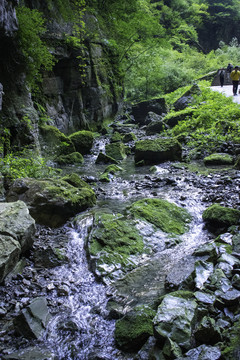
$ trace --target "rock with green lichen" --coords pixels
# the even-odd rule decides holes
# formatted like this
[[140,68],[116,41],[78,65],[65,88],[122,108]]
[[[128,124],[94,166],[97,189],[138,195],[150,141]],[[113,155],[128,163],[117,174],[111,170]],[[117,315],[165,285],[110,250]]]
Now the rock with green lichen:
[[126,143],[134,141],[137,139],[136,135],[133,133],[132,132],[125,134],[123,137],[123,142]]
[[84,130],[73,133],[69,137],[70,141],[74,144],[76,151],[77,151],[84,155],[85,154],[89,153],[93,145],[94,138],[93,135],[94,134],[90,131]]
[[49,125],[43,125],[39,128],[40,134],[40,138],[41,148],[43,152],[47,157],[49,154],[53,157],[54,156],[67,155],[72,153],[75,152],[75,148],[71,140],[58,129],[56,127]]
[[122,135],[120,133],[116,131],[117,132],[114,132],[110,140],[112,143],[117,142],[121,142],[122,140]]
[[105,164],[109,163],[116,164],[119,162],[112,157],[105,154],[101,152],[98,155],[97,159],[96,160],[96,164]]
[[182,234],[188,230],[188,225],[191,220],[191,215],[185,209],[178,206],[165,200],[161,199],[149,198],[151,199],[143,199],[136,202],[130,207],[130,211],[133,216],[141,218],[146,220],[154,225],[158,228],[167,233],[176,234]]
[[91,189],[90,185],[89,185],[83,180],[81,178],[78,174],[74,173],[72,173],[67,175],[63,177],[62,176],[62,180],[66,181],[67,182],[71,185],[77,188],[83,188],[85,187]]
[[149,337],[153,335],[153,328],[152,321],[156,313],[153,309],[148,306],[141,305],[143,306],[138,306],[133,310],[120,319],[116,322],[115,333],[115,338],[117,346],[125,351],[138,351],[143,345]]
[[113,175],[120,171],[122,171],[124,170],[120,167],[114,164],[110,165],[104,170],[103,175],[102,173],[99,179],[100,181],[105,182],[110,182],[112,177],[113,177]]
[[135,163],[138,163],[142,161],[146,164],[157,164],[165,161],[172,160],[170,161],[177,160],[181,160],[182,156],[182,149],[180,143],[174,138],[160,138],[156,139],[141,140],[135,143]]
[[20,199],[28,205],[30,213],[37,223],[53,227],[61,226],[65,222],[72,216],[79,212],[84,210],[94,205],[96,200],[94,191],[85,183],[76,188],[76,187],[65,181],[60,179],[53,179],[39,180],[28,178],[21,179],[18,179],[13,183],[8,192],[7,197],[7,201],[15,201]]
[[58,157],[55,159],[58,163],[58,164],[62,165],[73,164],[82,164],[84,163],[84,159],[82,155],[78,152],[73,152],[73,153],[65,155],[62,155]]
[[119,214],[116,215],[104,213],[103,214],[97,213],[95,215],[95,225],[88,242],[88,251],[94,271],[99,277],[113,279],[123,276],[123,274],[137,266],[136,262],[133,261],[133,257],[143,253],[144,247],[143,239],[138,230],[136,229],[134,221],[126,219],[123,215]]
[[214,228],[218,229],[219,227],[222,228],[226,228],[231,226],[232,225],[238,225],[240,221],[240,211],[236,209],[224,207],[218,204],[213,204],[208,208],[204,211],[202,216],[204,221],[209,225]]
[[124,160],[122,159],[126,158],[125,147],[123,143],[122,142],[119,142],[115,143],[111,143],[106,145],[105,147],[106,155],[111,157],[115,159],[116,160]]
[[233,156],[229,155],[231,154],[221,153],[214,153],[204,158],[204,164],[207,165],[232,165],[234,162]]

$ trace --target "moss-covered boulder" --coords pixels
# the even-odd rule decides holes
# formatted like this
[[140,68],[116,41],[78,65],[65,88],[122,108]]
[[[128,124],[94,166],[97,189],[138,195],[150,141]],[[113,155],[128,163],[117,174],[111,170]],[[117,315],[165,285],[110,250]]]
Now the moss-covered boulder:
[[70,154],[74,152],[75,152],[75,148],[71,140],[59,130],[55,127],[50,125],[44,125],[39,128],[39,130],[41,147],[43,152],[46,156],[50,155],[51,157]]
[[62,176],[62,180],[66,181],[68,183],[73,186],[77,188],[87,188],[91,189],[90,185],[89,185],[83,180],[81,178],[78,174],[74,173],[72,173],[67,175],[63,177]]
[[72,216],[79,212],[84,210],[94,205],[96,200],[94,191],[85,183],[78,187],[73,186],[64,180],[58,179],[51,179],[39,180],[28,178],[24,178],[22,179],[17,179],[10,188],[7,195],[7,201],[11,201],[22,200],[28,205],[31,216],[35,219],[37,223],[43,224],[48,226],[55,227],[60,226]]
[[152,321],[156,313],[152,308],[143,305],[136,307],[132,312],[128,313],[121,319],[116,322],[115,333],[115,338],[117,346],[121,349],[125,351],[131,351],[129,352],[138,351],[142,347],[149,337],[153,335],[153,326]]
[[122,140],[122,135],[118,132],[117,131],[112,134],[114,135],[112,135],[110,140],[112,143],[117,142],[121,142]]
[[123,169],[115,164],[111,164],[113,165],[109,165],[104,171],[102,175],[101,173],[99,180],[103,182],[110,182],[113,177],[117,172],[122,171],[123,171]]
[[106,155],[112,157],[110,158],[114,158],[116,160],[124,160],[122,159],[126,158],[125,147],[123,143],[122,142],[118,142],[116,143],[111,143],[106,145],[105,147]]
[[231,226],[232,225],[238,225],[240,222],[240,211],[236,209],[221,206],[221,205],[217,204],[213,204],[208,208],[204,211],[202,216],[207,225],[209,225],[217,229],[220,227],[221,228],[226,228]]
[[76,151],[79,152],[84,155],[85,154],[89,153],[93,145],[94,138],[93,135],[94,134],[90,131],[84,130],[73,133],[69,137],[70,141],[74,144]]
[[82,164],[84,163],[84,159],[82,155],[78,152],[73,152],[73,153],[65,155],[62,155],[56,158],[57,163],[61,165],[74,164]]
[[221,153],[214,153],[204,158],[204,164],[207,165],[232,165],[234,162],[233,156],[229,155],[231,154]]
[[108,163],[116,164],[119,162],[112,157],[105,154],[101,152],[98,155],[97,159],[96,160],[96,164],[108,164]]
[[124,218],[120,213],[116,215],[105,213],[101,214],[96,212],[94,219],[95,225],[88,242],[88,251],[95,273],[102,278],[115,279],[120,277],[129,270],[130,270],[137,266],[135,262],[131,261],[131,257],[142,253],[144,249],[144,245],[143,240],[135,226],[135,222]]
[[141,140],[135,143],[135,163],[143,162],[145,164],[157,164],[166,161],[170,160],[171,161],[178,160],[178,161],[182,159],[182,149],[180,143],[174,138],[160,138],[156,139]]
[[130,211],[135,217],[139,217],[146,220],[154,225],[158,228],[167,233],[178,234],[182,234],[188,229],[188,225],[191,220],[191,215],[187,211],[187,210],[165,200],[161,199],[149,198],[151,199],[143,199],[136,202],[130,207]]
[[126,143],[136,141],[137,138],[135,134],[131,132],[126,134],[123,136],[123,143]]

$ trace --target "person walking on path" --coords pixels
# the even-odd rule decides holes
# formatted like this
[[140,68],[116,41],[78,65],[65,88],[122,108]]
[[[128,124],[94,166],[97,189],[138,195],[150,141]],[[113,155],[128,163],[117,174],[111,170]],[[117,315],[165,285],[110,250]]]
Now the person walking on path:
[[230,75],[233,70],[233,65],[230,63],[229,63],[226,70],[227,72],[227,78],[230,82]]
[[222,67],[222,69],[220,69],[219,74],[220,84],[222,88],[224,84],[225,71]]
[[234,69],[231,73],[230,76],[232,80],[233,88],[233,94],[234,96],[237,95],[237,91],[240,77],[240,71],[238,69],[240,68],[237,66],[236,65]]

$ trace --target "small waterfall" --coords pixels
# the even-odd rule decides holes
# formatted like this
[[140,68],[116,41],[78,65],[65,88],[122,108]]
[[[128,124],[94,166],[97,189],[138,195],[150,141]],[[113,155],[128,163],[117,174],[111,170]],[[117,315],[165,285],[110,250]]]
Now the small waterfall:
[[[114,332],[115,322],[107,319],[106,303],[107,303],[106,287],[104,285],[97,283],[93,275],[89,270],[84,247],[84,242],[89,230],[92,225],[92,216],[86,216],[81,220],[77,230],[73,229],[69,230],[68,256],[70,260],[68,264],[55,270],[55,277],[62,283],[66,285],[68,294],[64,296],[64,303],[61,311],[56,314],[51,321],[47,333],[47,342],[56,355],[59,360],[75,359],[76,360],[103,359],[108,360],[121,359],[114,346]],[[55,293],[56,301],[60,300],[58,295]]]

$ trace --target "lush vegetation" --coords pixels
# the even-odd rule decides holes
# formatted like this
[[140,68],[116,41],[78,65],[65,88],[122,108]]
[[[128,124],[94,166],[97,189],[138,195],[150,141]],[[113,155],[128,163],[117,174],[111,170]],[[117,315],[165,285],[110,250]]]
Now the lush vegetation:
[[[240,109],[238,104],[233,102],[231,98],[228,98],[221,94],[210,90],[208,84],[204,82],[199,84],[202,92],[201,95],[195,95],[190,107],[194,110],[191,114],[191,116],[186,116],[184,120],[182,120],[173,128],[166,131],[168,135],[176,136],[191,150],[188,154],[190,159],[197,158],[201,158],[213,152],[222,151],[233,148],[234,144],[240,144]],[[165,96],[170,105],[174,103],[175,100],[183,94],[187,87],[185,87]],[[185,109],[176,113],[173,109],[167,116],[166,119],[174,115],[184,113],[188,114]]]

